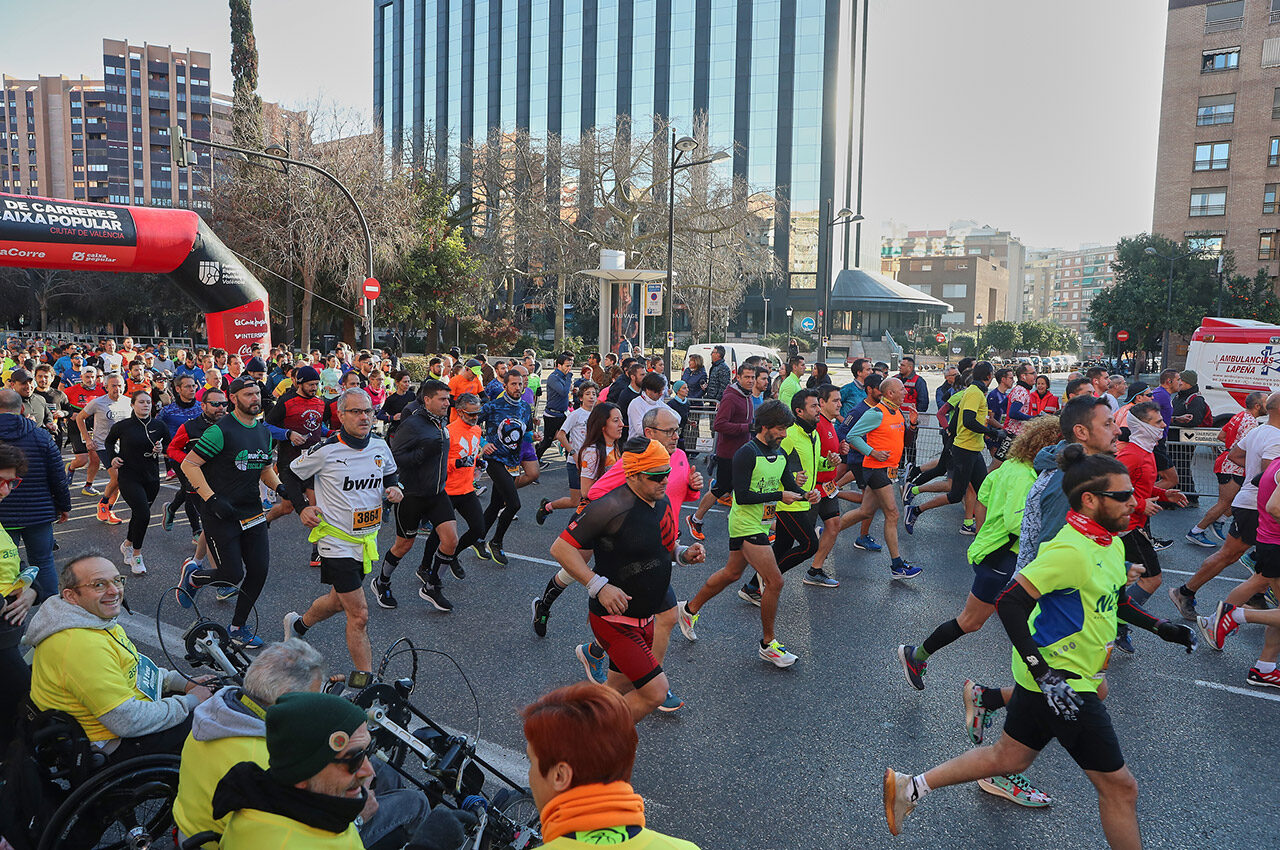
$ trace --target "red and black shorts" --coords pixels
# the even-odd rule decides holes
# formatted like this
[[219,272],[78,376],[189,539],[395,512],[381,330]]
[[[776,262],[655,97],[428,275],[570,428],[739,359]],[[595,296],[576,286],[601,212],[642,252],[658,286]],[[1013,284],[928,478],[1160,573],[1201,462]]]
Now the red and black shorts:
[[[653,653],[654,619],[649,617],[643,626],[617,622],[589,612],[589,622],[596,641],[607,653],[609,660],[609,668],[621,674],[631,681],[636,689],[640,689],[664,671]],[[633,618],[626,618],[631,622],[641,622]]]

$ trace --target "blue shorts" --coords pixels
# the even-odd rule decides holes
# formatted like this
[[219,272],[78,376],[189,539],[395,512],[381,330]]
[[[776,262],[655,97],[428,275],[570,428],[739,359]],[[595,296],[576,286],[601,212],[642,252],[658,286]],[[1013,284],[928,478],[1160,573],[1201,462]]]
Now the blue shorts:
[[569,488],[572,490],[580,489],[580,470],[576,462],[572,461],[567,461],[566,468]]
[[984,558],[981,563],[972,565],[975,575],[971,589],[973,596],[986,604],[993,604],[1012,579],[1017,562],[1017,554],[1006,547],[1002,547]]

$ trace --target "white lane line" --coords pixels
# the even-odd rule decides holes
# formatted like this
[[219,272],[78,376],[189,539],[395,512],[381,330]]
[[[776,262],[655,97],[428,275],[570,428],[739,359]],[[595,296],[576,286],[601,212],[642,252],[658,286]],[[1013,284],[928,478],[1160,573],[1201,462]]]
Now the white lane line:
[[[1222,575],[1214,576],[1212,580],[1222,580],[1235,583],[1243,583],[1246,579],[1240,579]],[[1181,575],[1192,576],[1196,574],[1194,572],[1184,571],[1167,568],[1162,568],[1162,572],[1172,573]]]
[[1280,702],[1280,695],[1276,694],[1266,693],[1204,680],[1192,680],[1195,685],[1209,688],[1276,702]]
[[539,564],[560,568],[560,564],[556,561],[528,556],[507,552],[508,558],[516,559]]

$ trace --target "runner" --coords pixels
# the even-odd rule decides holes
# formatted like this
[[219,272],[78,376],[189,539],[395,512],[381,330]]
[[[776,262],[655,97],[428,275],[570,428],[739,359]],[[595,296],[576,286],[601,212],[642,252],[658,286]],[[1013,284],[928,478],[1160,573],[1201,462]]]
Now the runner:
[[[769,542],[767,522],[772,518],[774,503],[790,504],[808,498],[811,504],[817,501],[815,490],[807,498],[802,486],[796,482],[779,448],[795,418],[780,401],[763,402],[754,419],[755,436],[735,452],[730,473],[733,484],[733,498],[729,514],[729,557],[725,566],[711,576],[692,599],[678,604],[679,625],[685,638],[697,641],[695,629],[703,605],[741,577],[747,565],[752,566],[764,581],[759,603],[762,633],[758,648],[760,658],[781,668],[790,667],[799,659],[776,638],[774,630],[778,602],[783,580]],[[754,600],[740,590],[739,595],[756,605]]]
[[535,517],[537,523],[542,525],[554,510],[576,508],[582,500],[580,473],[578,457],[585,439],[587,424],[591,412],[595,406],[599,389],[594,381],[585,381],[578,388],[579,404],[566,418],[555,435],[565,453],[569,490],[569,495],[554,500],[542,499]]
[[[753,406],[751,401],[757,369],[744,363],[737,370],[735,382],[725,389],[718,403],[712,429],[715,435],[714,463],[710,488],[700,501],[695,511],[687,520],[690,533],[695,540],[704,540],[703,523],[705,515],[720,498],[730,495],[734,487],[733,461],[737,451],[750,441],[753,418]],[[713,372],[722,361],[714,361]]]
[[[486,459],[486,469],[492,485],[491,499],[484,516],[486,529],[492,529],[493,535],[489,542],[479,541],[474,548],[478,556],[506,566],[509,561],[503,549],[506,532],[521,506],[518,490],[536,481],[539,476],[539,465],[534,453],[533,415],[531,406],[522,399],[525,378],[522,367],[513,366],[509,369],[503,394],[482,407],[479,420],[483,424],[485,441],[482,452]],[[466,390],[477,394],[478,390]]]
[[425,551],[416,571],[420,583],[419,596],[440,611],[449,612],[453,607],[442,591],[441,566],[447,567],[458,580],[464,578],[465,572],[456,557],[458,539],[452,506],[445,491],[451,450],[446,421],[450,400],[448,384],[429,378],[418,389],[419,403],[402,420],[392,445],[398,467],[403,471],[404,498],[395,508],[395,542],[384,558],[373,588],[380,606],[393,609],[397,604],[390,590],[390,578],[400,561],[411,549],[424,520],[429,521],[440,541],[438,551]]
[[[133,411],[128,397],[122,394],[123,378],[114,372],[107,375],[104,381],[104,395],[91,399],[74,419],[83,442],[89,446],[92,458],[90,467],[86,474],[86,485],[82,493],[89,495],[99,495],[92,485],[97,463],[108,432],[115,423],[128,418]],[[118,491],[115,475],[109,472],[110,481],[102,493],[97,507],[96,516],[99,521],[117,525],[123,521],[110,510]],[[92,435],[87,425],[92,420]]]
[[[287,493],[302,496],[302,483],[292,470],[291,465],[305,450],[318,444],[329,431],[325,424],[327,409],[326,401],[319,396],[320,374],[312,366],[302,366],[295,370],[293,383],[265,415],[264,422],[270,435],[275,439],[277,473]],[[279,500],[267,513],[267,522],[273,521],[294,511],[293,503],[287,497]],[[318,548],[312,547],[310,562],[313,567],[320,567]]]
[[1041,548],[1036,558],[997,599],[997,610],[1014,646],[1012,665],[1017,685],[1009,705],[1003,736],[992,746],[977,748],[917,776],[886,770],[883,785],[886,816],[891,834],[898,835],[903,820],[931,790],[1027,769],[1049,741],[1056,737],[1097,788],[1102,827],[1111,847],[1141,848],[1136,810],[1137,784],[1124,759],[1107,710],[1097,693],[1103,678],[1119,618],[1193,651],[1197,643],[1192,629],[1152,617],[1128,599],[1123,551],[1114,542],[1114,535],[1125,529],[1136,502],[1123,464],[1108,455],[1086,455],[1084,447],[1072,445],[1062,450],[1063,486],[1071,505],[1067,528]]
[[[668,678],[655,651],[655,615],[665,605],[670,588],[672,557],[689,566],[706,560],[702,545],[696,543],[686,550],[678,546],[678,525],[672,521],[666,487],[672,468],[669,454],[658,441],[639,437],[626,442],[622,462],[627,482],[589,503],[552,545],[551,554],[563,568],[588,589],[590,625],[598,643],[610,654],[609,685],[623,694],[636,723],[662,704],[669,694]],[[595,571],[588,566],[584,549],[595,553]]]
[[206,430],[183,462],[182,469],[204,504],[202,519],[215,565],[213,569],[197,568],[192,561],[184,565],[182,578],[176,593],[180,605],[189,609],[199,588],[216,581],[240,587],[229,631],[232,640],[241,647],[257,649],[263,640],[247,627],[248,616],[262,591],[269,570],[270,552],[266,518],[259,495],[259,481],[288,499],[272,466],[271,437],[266,426],[257,419],[261,410],[260,389],[252,380],[238,379],[230,387],[229,397],[235,409]]
[[825,568],[826,558],[833,548],[841,530],[837,480],[842,459],[836,427],[840,404],[839,388],[828,383],[815,388],[819,394],[820,410],[817,429],[820,439],[821,456],[817,481],[823,495],[817,506],[818,514],[823,524],[819,538],[819,544],[810,573],[819,573],[833,577]]
[[1234,445],[1259,423],[1265,412],[1266,392],[1254,391],[1246,397],[1243,410],[1235,414],[1219,431],[1218,440],[1224,443],[1224,449],[1215,460],[1214,469],[1218,484],[1218,500],[1186,535],[1186,539],[1193,544],[1207,548],[1215,548],[1218,544],[1209,538],[1207,532],[1211,529],[1220,542],[1226,541],[1224,516],[1231,516],[1231,502],[1243,484],[1243,468],[1229,460],[1229,454]]
[[[226,395],[219,390],[209,390],[201,403],[202,416],[182,424],[169,442],[167,454],[176,465],[180,494],[187,507],[188,518],[192,525],[194,553],[183,565],[184,571],[188,564],[194,562],[197,569],[203,569],[208,547],[200,514],[202,506],[194,488],[182,469],[182,463],[208,427],[220,420],[227,412],[229,403]],[[166,507],[165,514],[166,522],[171,523],[170,517],[175,513],[172,505]],[[218,587],[220,598],[229,598],[233,593],[224,593],[225,588]],[[172,524],[164,525],[166,531],[170,530]],[[179,497],[175,496],[175,504]]]
[[304,482],[306,505],[300,512],[301,523],[311,530],[308,540],[319,547],[321,582],[330,586],[329,593],[315,600],[305,613],[290,612],[284,616],[284,639],[305,636],[310,628],[339,613],[345,613],[347,647],[356,670],[373,671],[372,655],[368,633],[368,608],[363,586],[364,579],[377,561],[377,535],[382,522],[383,499],[395,505],[405,496],[398,482],[396,461],[386,442],[372,433],[375,412],[365,390],[347,389],[337,399],[340,429],[291,462],[291,470]]
[[117,473],[117,486],[131,512],[125,540],[121,543],[120,550],[125,563],[135,576],[146,575],[146,569],[142,556],[142,548],[150,518],[151,507],[159,492],[160,480],[157,464],[165,455],[164,449],[169,441],[169,436],[163,424],[152,416],[152,399],[148,390],[136,390],[131,397],[132,414],[129,418],[115,423],[107,434],[101,453],[102,461]]
[[66,384],[67,409],[72,418],[68,431],[74,457],[66,466],[67,479],[69,487],[75,470],[86,467],[86,482],[80,493],[86,496],[100,496],[101,492],[92,486],[99,466],[99,459],[95,451],[90,453],[86,430],[80,429],[78,415],[93,399],[106,394],[105,388],[99,385],[97,379],[97,371],[94,367],[88,366],[81,371],[79,382]]
[[59,447],[66,443],[67,435],[67,425],[66,418],[69,414],[66,394],[53,386],[55,375],[52,365],[42,362],[34,371],[34,385],[32,394],[43,399],[54,418],[55,422],[52,432]]

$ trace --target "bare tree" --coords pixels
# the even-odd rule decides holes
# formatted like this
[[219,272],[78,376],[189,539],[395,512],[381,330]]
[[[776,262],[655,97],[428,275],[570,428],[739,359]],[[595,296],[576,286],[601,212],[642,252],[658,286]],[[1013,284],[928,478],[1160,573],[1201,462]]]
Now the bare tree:
[[3,269],[3,278],[15,291],[15,295],[29,297],[39,315],[39,331],[45,331],[48,327],[50,309],[63,300],[85,295],[86,274],[56,269],[27,268],[23,269]]

